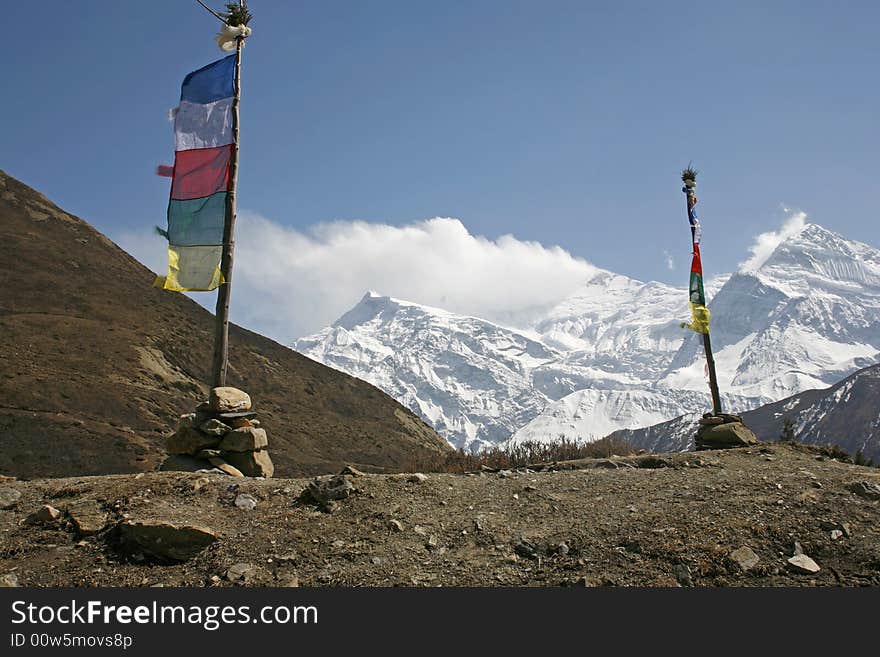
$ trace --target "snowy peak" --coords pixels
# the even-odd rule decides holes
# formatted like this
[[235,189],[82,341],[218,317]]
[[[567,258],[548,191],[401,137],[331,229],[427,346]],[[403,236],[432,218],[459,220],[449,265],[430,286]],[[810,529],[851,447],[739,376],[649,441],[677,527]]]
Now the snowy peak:
[[503,440],[543,409],[549,400],[531,384],[531,370],[558,357],[558,352],[523,333],[480,319],[368,292],[358,304],[327,329],[296,341],[295,348],[306,355],[380,387],[431,423],[456,447],[475,448]]
[[394,313],[401,307],[401,302],[388,296],[383,296],[372,290],[367,292],[355,306],[331,325],[335,327],[341,327],[350,331],[361,325],[377,319],[384,313]]
[[773,284],[793,294],[809,294],[815,285],[843,290],[865,287],[880,291],[880,250],[859,242],[851,241],[816,224],[806,224],[801,230],[780,243],[767,260],[755,273],[764,283]]
[[[875,362],[880,358],[880,250],[845,238],[816,224],[807,224],[779,244],[760,267],[752,271],[741,271],[731,276],[709,305],[712,312],[712,338],[721,388],[737,394],[768,402],[808,389],[830,385],[855,370]],[[702,352],[697,340],[690,338],[676,356],[662,384],[672,389],[705,390],[705,378],[702,372]]]

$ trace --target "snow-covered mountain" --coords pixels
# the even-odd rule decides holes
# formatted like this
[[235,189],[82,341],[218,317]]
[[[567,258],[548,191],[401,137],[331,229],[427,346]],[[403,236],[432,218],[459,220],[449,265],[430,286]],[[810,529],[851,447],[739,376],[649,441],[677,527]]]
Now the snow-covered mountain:
[[560,353],[536,339],[478,318],[464,316],[368,292],[356,306],[329,327],[315,335],[297,340],[295,349],[316,360],[367,381],[383,390],[420,415],[456,447],[473,448],[502,441],[542,411],[550,399],[531,384],[531,373],[536,367],[560,358]]
[[[617,429],[643,427],[710,407],[700,337],[679,327],[688,314],[686,290],[655,282],[642,282],[598,269],[577,292],[526,326],[511,327],[370,293],[328,329],[297,341],[294,347],[306,355],[377,385],[427,420],[455,446],[473,449],[507,440],[595,440]],[[726,410],[743,411],[812,388],[827,387],[861,367],[880,361],[880,250],[847,240],[813,223],[781,243],[760,267],[720,278],[706,286],[712,312],[712,339]]]
[[[803,390],[829,386],[856,370],[876,362],[880,351],[880,251],[867,245],[847,240],[815,224],[807,224],[803,229],[780,244],[762,266],[755,271],[739,272],[731,276],[712,301],[712,338],[721,389],[755,399],[778,400]],[[690,336],[659,383],[669,388],[704,390],[702,347],[698,336]]]

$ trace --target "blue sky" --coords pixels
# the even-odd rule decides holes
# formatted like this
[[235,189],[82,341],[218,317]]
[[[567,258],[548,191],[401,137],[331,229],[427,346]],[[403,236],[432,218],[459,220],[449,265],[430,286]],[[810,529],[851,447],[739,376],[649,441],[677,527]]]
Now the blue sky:
[[[300,232],[333,220],[361,220],[403,227],[435,216],[459,218],[471,234],[494,239],[506,234],[562,248],[597,265],[635,277],[686,285],[689,238],[678,173],[691,159],[701,172],[699,190],[706,274],[734,270],[758,233],[778,228],[784,219],[783,206],[805,211],[812,220],[853,239],[880,246],[877,206],[880,176],[879,3],[783,2],[696,3],[479,0],[342,2],[252,0],[254,33],[244,53],[239,208]],[[169,182],[152,174],[156,164],[174,159],[168,109],[176,105],[183,75],[223,55],[211,40],[218,23],[193,1],[171,0],[145,3],[88,0],[10,3],[5,9],[7,63],[1,113],[0,166],[124,244],[141,234],[145,250],[163,250],[145,231],[163,222]]]

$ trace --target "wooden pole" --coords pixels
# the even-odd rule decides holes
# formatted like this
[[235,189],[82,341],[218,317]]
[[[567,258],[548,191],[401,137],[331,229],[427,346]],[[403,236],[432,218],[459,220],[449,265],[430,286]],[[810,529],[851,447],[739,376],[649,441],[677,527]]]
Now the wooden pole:
[[713,415],[720,415],[722,412],[719,390],[717,379],[714,359],[711,346],[710,337],[707,332],[703,337],[704,348],[706,356],[709,372],[710,388],[713,404]]
[[[709,375],[710,388],[713,405],[713,415],[718,415],[722,413],[722,409],[714,359],[711,346],[711,342],[709,333],[707,328],[707,332],[703,334],[703,342]],[[692,231],[692,239],[694,236],[694,226],[696,222],[695,211],[696,200],[695,189],[696,183],[694,178],[689,185],[686,180],[684,190],[686,194],[688,216]]]
[[234,80],[234,94],[232,108],[232,128],[233,146],[230,158],[230,189],[227,194],[226,201],[221,270],[225,282],[219,286],[215,314],[216,321],[215,330],[212,383],[214,387],[225,386],[228,361],[228,338],[229,312],[233,266],[234,244],[234,226],[235,222],[239,145],[239,106],[241,91],[241,62],[243,38],[239,37],[237,41]]

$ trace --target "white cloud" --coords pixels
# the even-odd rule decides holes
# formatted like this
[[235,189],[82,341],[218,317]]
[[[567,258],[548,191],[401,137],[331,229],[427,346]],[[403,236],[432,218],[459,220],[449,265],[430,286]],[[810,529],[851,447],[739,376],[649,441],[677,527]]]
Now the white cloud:
[[[458,219],[437,218],[402,226],[350,221],[320,224],[303,233],[249,212],[241,212],[237,223],[235,266],[233,274],[232,319],[242,325],[286,343],[327,326],[354,305],[367,290],[460,313],[474,315],[503,323],[519,324],[571,294],[597,268],[558,247],[548,247],[506,235],[493,240],[471,234]],[[129,234],[118,238],[121,246],[157,271],[165,271],[164,240]],[[194,299],[212,307],[214,295],[193,294]]]
[[759,234],[749,248],[751,256],[739,265],[739,272],[745,272],[755,271],[763,265],[780,243],[801,231],[806,224],[807,214],[801,211],[793,211],[787,208],[782,208],[788,216],[779,231],[771,231]]
[[672,255],[668,250],[664,250],[663,254],[666,268],[670,271],[674,271],[675,267],[675,263]]

